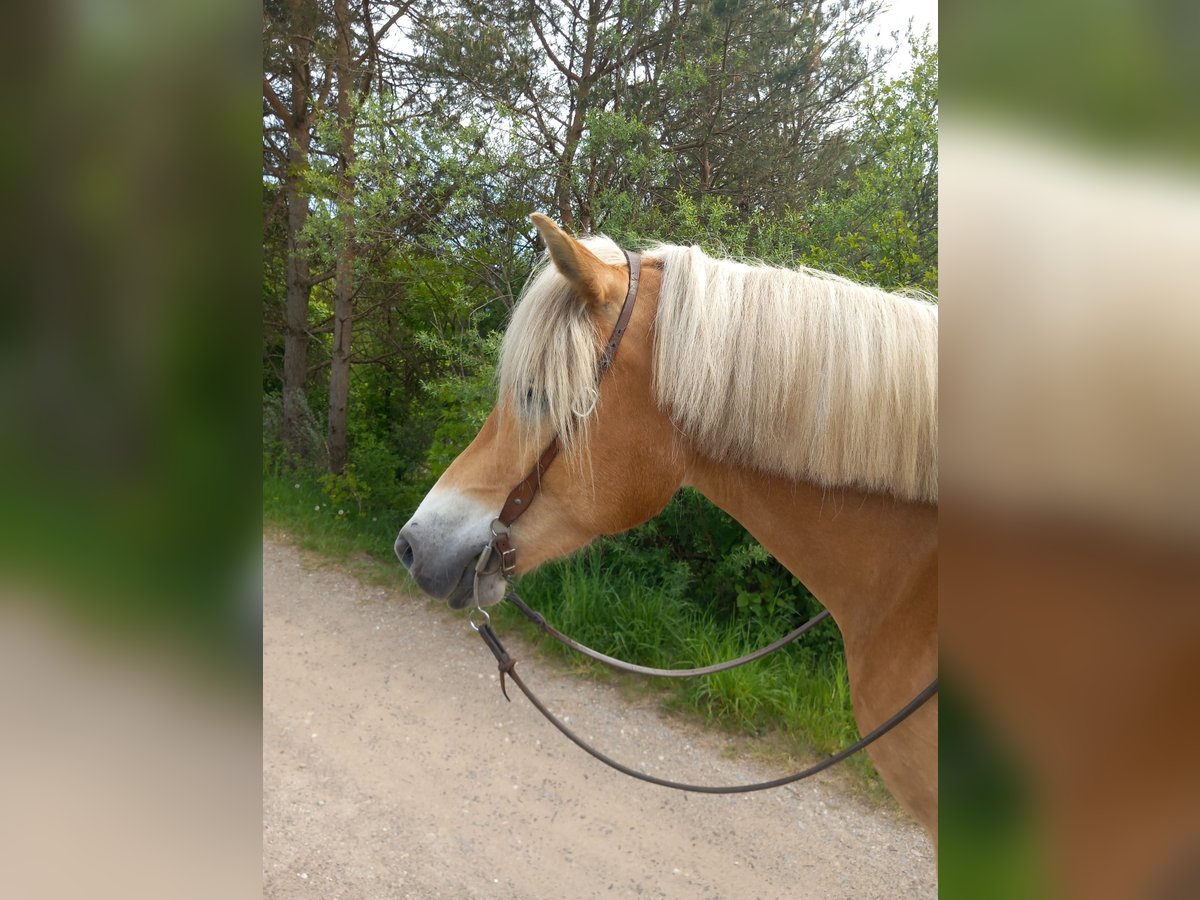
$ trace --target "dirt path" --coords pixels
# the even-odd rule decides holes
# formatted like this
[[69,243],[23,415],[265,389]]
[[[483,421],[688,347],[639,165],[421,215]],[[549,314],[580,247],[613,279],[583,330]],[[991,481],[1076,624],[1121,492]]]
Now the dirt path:
[[[936,896],[935,858],[925,834],[898,813],[877,812],[837,790],[836,779],[810,780],[795,788],[744,796],[687,795],[640,783],[605,768],[566,742],[519,694],[507,704],[497,690],[494,661],[461,617],[404,594],[362,584],[344,572],[307,557],[278,536],[264,539],[263,895],[270,898],[576,898],[604,897],[727,898],[926,898]],[[629,703],[613,687],[559,673],[506,637],[528,680],[548,704],[617,758],[667,776],[712,783],[757,780],[778,774],[746,760],[730,759],[726,737],[665,719],[648,703]]]

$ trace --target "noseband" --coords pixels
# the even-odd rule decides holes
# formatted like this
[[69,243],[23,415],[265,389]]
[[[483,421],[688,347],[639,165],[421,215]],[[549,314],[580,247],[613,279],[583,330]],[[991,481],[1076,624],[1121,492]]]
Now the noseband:
[[[512,541],[510,526],[529,509],[541,487],[542,477],[561,451],[560,436],[555,435],[524,479],[514,487],[507,497],[498,516],[490,525],[491,539],[484,547],[476,563],[474,582],[474,596],[477,606],[480,600],[480,577],[498,572],[506,579],[511,579],[516,567],[517,550]],[[628,289],[617,322],[597,362],[597,383],[611,368],[635,307],[640,279],[641,255],[635,252],[623,250],[628,263]]]

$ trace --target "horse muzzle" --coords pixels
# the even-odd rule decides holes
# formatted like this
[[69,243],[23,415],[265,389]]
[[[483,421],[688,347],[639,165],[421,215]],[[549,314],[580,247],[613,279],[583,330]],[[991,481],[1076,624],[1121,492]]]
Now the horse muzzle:
[[394,544],[395,554],[421,590],[435,598],[446,600],[452,609],[462,609],[475,604],[486,606],[499,602],[505,594],[506,580],[495,566],[477,573],[479,557],[492,537],[489,527],[491,519],[487,510],[447,491],[431,493],[401,530]]
[[430,535],[424,533],[410,523],[401,530],[394,544],[396,556],[421,590],[433,597],[447,600],[453,608],[463,608],[469,600],[473,589],[474,558],[462,553],[447,554],[445,546],[436,546]]

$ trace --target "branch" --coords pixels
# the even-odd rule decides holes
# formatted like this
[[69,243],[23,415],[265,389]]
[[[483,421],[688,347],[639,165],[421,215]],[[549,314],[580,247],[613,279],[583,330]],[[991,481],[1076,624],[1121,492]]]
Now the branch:
[[330,71],[326,71],[325,76],[320,84],[317,92],[314,96],[314,112],[318,109],[323,109],[327,108],[329,96],[331,91],[334,78]]
[[277,193],[273,203],[264,217],[263,228],[264,234],[285,200],[287,192],[281,189]]
[[534,0],[531,0],[531,22],[539,40],[549,59],[555,66],[569,81],[577,83],[580,79],[563,64],[551,48],[543,33],[538,21],[538,16],[541,11]]
[[375,364],[385,364],[394,360],[398,357],[406,355],[403,349],[398,349],[389,353],[373,357],[357,357],[352,355],[349,362],[354,365]]
[[[364,0],[364,13],[368,22],[368,30],[371,35],[373,45],[377,56],[378,43],[396,22],[408,12],[415,0],[410,0],[406,3],[398,4],[396,13],[377,31],[372,32],[369,9],[369,0]],[[364,62],[368,51],[359,58],[358,63]]]
[[270,84],[267,78],[263,77],[263,89],[264,97],[267,101],[278,118],[287,125],[291,117],[287,109]]

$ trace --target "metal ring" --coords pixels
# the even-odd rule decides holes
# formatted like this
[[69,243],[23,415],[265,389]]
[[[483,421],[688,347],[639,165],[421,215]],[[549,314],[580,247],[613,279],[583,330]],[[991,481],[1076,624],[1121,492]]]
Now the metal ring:
[[[478,632],[485,626],[490,624],[490,616],[488,612],[481,607],[477,606],[471,610],[468,616],[468,621],[471,628]],[[477,625],[476,621],[476,613],[482,614],[483,619]]]
[[598,404],[599,396],[598,389],[592,386],[589,390],[591,395],[591,402],[589,406],[585,411],[581,412],[574,408],[572,404],[572,411],[575,416],[581,419],[586,419],[594,412]]

